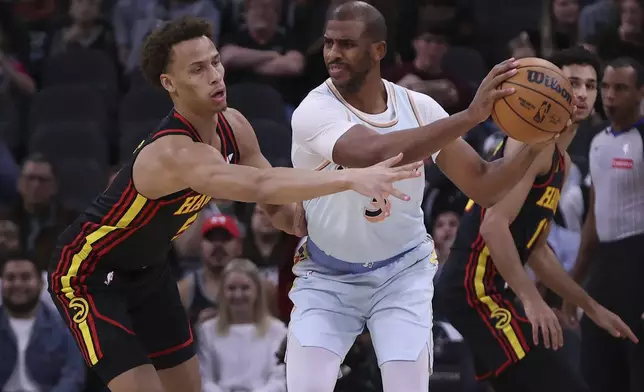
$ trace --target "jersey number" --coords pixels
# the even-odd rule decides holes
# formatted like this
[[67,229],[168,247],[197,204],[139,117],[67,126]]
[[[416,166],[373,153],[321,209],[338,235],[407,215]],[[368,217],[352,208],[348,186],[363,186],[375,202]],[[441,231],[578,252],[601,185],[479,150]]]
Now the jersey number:
[[391,212],[391,205],[388,199],[389,198],[385,198],[385,211],[377,206],[376,199],[372,199],[370,203],[370,207],[365,207],[364,215],[366,219],[370,222],[375,223],[383,221],[387,216],[384,214]]
[[199,214],[195,213],[187,219],[171,240],[175,240],[177,238],[187,230],[197,218]]

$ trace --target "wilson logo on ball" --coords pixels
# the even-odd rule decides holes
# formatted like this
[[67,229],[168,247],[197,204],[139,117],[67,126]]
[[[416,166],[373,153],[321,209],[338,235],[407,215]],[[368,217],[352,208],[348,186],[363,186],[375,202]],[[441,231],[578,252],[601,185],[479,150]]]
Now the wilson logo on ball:
[[538,71],[528,70],[527,75],[528,82],[538,84],[542,84],[560,94],[568,104],[572,104],[572,97],[570,93],[564,88],[560,85],[557,79],[546,75],[543,73]]

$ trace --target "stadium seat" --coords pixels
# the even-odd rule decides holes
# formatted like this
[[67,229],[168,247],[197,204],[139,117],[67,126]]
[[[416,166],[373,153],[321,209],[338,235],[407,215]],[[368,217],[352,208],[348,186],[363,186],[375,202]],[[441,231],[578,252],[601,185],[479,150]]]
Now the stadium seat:
[[132,122],[147,121],[153,120],[159,122],[169,113],[173,106],[173,104],[167,93],[159,88],[148,85],[139,85],[126,93],[122,98],[119,109],[119,124],[123,124]]
[[67,122],[45,123],[39,125],[31,136],[28,148],[30,152],[39,152],[47,156],[54,161],[59,161],[67,159],[78,159],[93,160],[102,165],[106,165],[108,161],[109,146],[104,134],[101,131],[93,122],[86,122],[79,121],[75,122]]
[[103,192],[107,184],[107,168],[92,160],[80,159],[67,159],[57,163],[59,185],[61,200],[66,207],[79,211],[83,210],[99,195]]
[[80,121],[96,123],[103,131],[109,130],[107,123],[107,112],[103,102],[98,94],[90,88],[81,86],[52,86],[47,87],[35,94],[30,111],[30,119],[29,128],[31,133],[41,124],[49,124],[59,122]]
[[268,119],[285,125],[289,124],[286,118],[286,109],[284,101],[279,92],[270,86],[266,85],[249,83],[242,83],[233,85],[227,87],[227,100],[229,106],[240,111],[245,116],[249,119],[256,118]]
[[255,130],[262,153],[274,167],[288,167],[292,166],[290,157],[291,155],[291,144],[292,134],[290,128],[282,124],[269,119],[255,118],[248,119]]

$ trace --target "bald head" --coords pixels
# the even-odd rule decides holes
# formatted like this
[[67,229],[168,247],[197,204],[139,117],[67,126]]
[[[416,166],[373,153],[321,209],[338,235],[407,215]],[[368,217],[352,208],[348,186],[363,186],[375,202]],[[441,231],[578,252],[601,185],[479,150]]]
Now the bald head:
[[331,14],[328,20],[341,21],[358,21],[364,23],[364,35],[374,43],[377,42],[386,41],[387,35],[387,29],[384,17],[375,7],[363,1],[349,1],[335,8]]

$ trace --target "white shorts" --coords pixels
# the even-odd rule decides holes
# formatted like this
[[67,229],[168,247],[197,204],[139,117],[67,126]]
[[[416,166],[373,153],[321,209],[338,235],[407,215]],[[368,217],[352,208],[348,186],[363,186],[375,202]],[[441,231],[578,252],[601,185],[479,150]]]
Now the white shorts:
[[433,279],[437,269],[434,254],[433,241],[428,240],[391,263],[372,271],[357,274],[338,272],[316,264],[309,257],[308,252],[301,253],[293,269],[296,279],[289,295],[294,305],[289,326],[289,337],[294,336],[303,347],[311,346],[324,348],[338,355],[343,360],[356,339],[366,325],[370,333],[377,357],[379,366],[388,361],[416,361],[426,345],[430,356],[430,368],[433,362],[432,315]]

